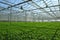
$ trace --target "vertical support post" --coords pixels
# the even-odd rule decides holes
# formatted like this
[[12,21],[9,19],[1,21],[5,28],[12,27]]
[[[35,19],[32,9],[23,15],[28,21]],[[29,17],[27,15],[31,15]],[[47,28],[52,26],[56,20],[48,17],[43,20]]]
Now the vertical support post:
[[10,9],[9,19],[10,25],[11,27],[11,23],[12,19],[11,21],[12,15],[11,9],[12,10],[10,7],[9,11]]
[[26,11],[24,11],[25,15],[25,22],[27,22],[27,15]]

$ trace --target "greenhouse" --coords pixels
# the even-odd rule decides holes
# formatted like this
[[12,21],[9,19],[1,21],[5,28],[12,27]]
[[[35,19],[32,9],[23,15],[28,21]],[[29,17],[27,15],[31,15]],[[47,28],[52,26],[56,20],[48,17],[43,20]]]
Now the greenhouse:
[[0,40],[60,40],[60,0],[0,0]]

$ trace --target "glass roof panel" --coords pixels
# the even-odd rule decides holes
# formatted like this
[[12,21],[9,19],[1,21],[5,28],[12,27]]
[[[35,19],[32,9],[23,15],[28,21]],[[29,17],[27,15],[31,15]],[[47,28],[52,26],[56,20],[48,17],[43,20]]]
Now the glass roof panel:
[[[10,12],[10,9],[9,8],[11,8],[11,10],[13,12],[13,15],[16,12],[16,13],[19,13],[19,11],[24,11],[23,13],[27,12],[31,14],[31,13],[34,14],[35,13],[35,16],[37,15],[37,16],[40,15],[40,14],[43,15],[43,17],[46,17],[47,16],[47,17],[51,17],[54,18],[54,17],[57,17],[59,15],[60,18],[60,15],[59,14],[60,14],[60,0],[32,0],[32,1],[28,1],[28,0],[0,0],[0,13],[1,11],[5,13],[9,13]],[[21,14],[21,15],[23,15]],[[8,11],[8,12],[7,11]],[[32,12],[33,12],[33,13]],[[55,15],[54,15],[55,14]]]
[[15,4],[22,2],[24,1],[22,0],[12,0],[14,1],[10,0],[2,0],[4,1]]
[[0,6],[4,8],[7,8],[9,6],[1,3],[0,2]]

